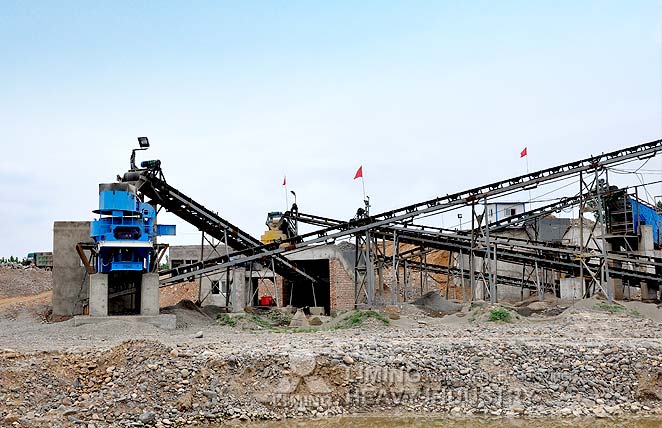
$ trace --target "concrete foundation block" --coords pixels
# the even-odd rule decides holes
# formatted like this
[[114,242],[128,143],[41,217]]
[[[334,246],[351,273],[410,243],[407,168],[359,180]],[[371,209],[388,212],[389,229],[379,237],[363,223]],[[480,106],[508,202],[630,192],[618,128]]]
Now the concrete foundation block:
[[162,329],[171,330],[176,329],[176,315],[170,314],[161,314],[163,315],[151,316],[136,315],[108,316],[103,316],[99,317],[95,316],[88,316],[80,315],[74,317],[74,326],[79,326],[89,324],[99,324],[101,329],[103,327],[103,323],[110,321],[118,321],[134,323],[145,323],[150,324]]
[[581,278],[573,277],[569,277],[565,278],[560,278],[560,298],[562,299],[573,300],[582,299],[585,291],[584,289],[584,285]]
[[658,289],[653,286],[649,286],[647,283],[643,282],[641,284],[641,300],[644,301],[653,301],[657,300],[658,296]]
[[638,287],[624,286],[624,299],[630,300],[631,299],[640,294],[640,291]]
[[613,294],[612,294],[615,300],[623,300],[625,295],[625,292],[623,282],[621,279],[617,279],[611,278],[611,282]]
[[108,275],[98,273],[90,275],[89,307],[89,313],[91,317],[108,317]]
[[513,302],[522,300],[522,298],[527,299],[530,295],[530,289],[524,289],[523,291],[521,287],[499,284],[498,283],[497,290],[497,295],[498,301],[509,301]]
[[155,316],[159,315],[160,305],[159,296],[160,298],[159,287],[159,278],[158,273],[146,273],[142,275],[141,292],[141,300],[140,313],[144,316]]
[[324,315],[325,308],[323,307],[310,307],[309,310],[311,315],[316,316]]

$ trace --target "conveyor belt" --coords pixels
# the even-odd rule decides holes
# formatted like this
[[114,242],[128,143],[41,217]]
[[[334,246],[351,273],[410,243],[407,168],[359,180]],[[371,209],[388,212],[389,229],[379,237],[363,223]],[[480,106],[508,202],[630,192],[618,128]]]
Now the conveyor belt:
[[[548,268],[574,276],[579,276],[580,265],[575,257],[576,251],[563,246],[553,247],[547,247],[542,243],[533,241],[529,244],[524,244],[513,240],[501,242],[495,237],[490,239],[492,245],[497,244],[497,261],[508,262],[520,265],[532,266],[536,264],[540,267]],[[471,239],[464,237],[440,234],[436,235],[399,229],[398,234],[399,242],[432,248],[468,254],[471,248]],[[638,271],[610,265],[610,277],[627,280],[633,283],[645,281],[651,284],[660,284],[662,279],[657,273]],[[637,255],[627,258],[621,255],[613,256],[608,254],[608,261],[624,262],[643,267],[662,267],[661,263],[650,261]],[[588,266],[597,271],[600,266],[600,254],[596,253],[588,256],[585,261]],[[486,257],[486,249],[478,247],[474,249],[474,254],[478,257]],[[380,231],[372,233],[380,239],[390,239],[391,233],[384,233]]]
[[[235,250],[246,250],[264,246],[261,242],[247,233],[168,184],[165,180],[160,170],[142,170],[139,179],[138,191],[170,212],[209,235],[227,244]],[[316,283],[316,279],[296,267],[282,255],[274,255],[274,268],[276,273],[288,279],[305,279]],[[167,277],[178,276],[182,274],[195,275],[200,268],[206,265],[203,261],[191,265],[187,265],[159,272]],[[221,259],[230,260],[225,255]],[[268,259],[271,255],[266,255],[264,259]]]
[[[572,275],[579,275],[579,265],[574,257],[581,249],[577,246],[543,242],[493,235],[490,242],[497,245],[497,260],[532,266],[535,262],[540,266],[556,270]],[[466,231],[461,234],[455,231],[426,226],[407,225],[403,226],[382,227],[373,231],[373,235],[379,239],[390,240],[394,229],[397,233],[399,242],[431,248],[456,252],[462,251],[466,254],[470,253],[471,243]],[[508,226],[544,216],[578,202],[580,197],[573,197],[542,207],[526,217],[521,215],[510,217],[490,224],[490,229],[500,230]],[[662,267],[662,265],[649,256],[622,252],[614,253],[608,252],[609,262],[626,263],[648,267]],[[635,271],[614,266],[609,269],[612,277],[636,282],[643,280],[652,283],[660,283],[659,276],[652,273]],[[295,218],[307,224],[322,225],[339,224],[343,221],[299,212]],[[587,259],[587,265],[595,270],[599,268],[601,253],[597,252]],[[479,257],[485,257],[485,249],[474,249],[474,254]],[[478,238],[477,244],[481,246],[482,238]]]
[[[562,198],[558,201],[535,209],[530,209],[525,212],[504,218],[489,224],[490,231],[497,231],[531,222],[536,219],[545,217],[571,207],[577,206],[582,199],[579,195],[575,196]],[[288,211],[283,214],[283,218],[291,219],[292,221],[296,220],[303,223],[321,227],[337,226],[345,223],[344,221],[306,213]],[[471,230],[456,230],[424,225],[414,224],[409,223],[406,227],[415,229],[442,231],[464,235],[469,234]],[[595,196],[587,193],[583,196],[584,200]]]
[[[477,203],[484,199],[504,196],[524,190],[534,188],[543,183],[553,182],[577,176],[581,173],[585,173],[639,159],[646,159],[652,157],[662,149],[662,139],[651,142],[619,150],[523,175],[483,186],[452,194],[367,217],[329,225],[325,225],[322,229],[287,239],[276,243],[242,249],[230,256],[243,257],[243,262],[262,258],[266,255],[279,255],[288,251],[326,243],[332,243],[339,239],[361,234],[369,230],[383,230],[398,224],[411,223],[416,217],[426,214],[438,213]],[[195,273],[209,273],[241,262],[218,258],[200,266]],[[449,242],[451,237],[437,236],[420,236],[415,239],[438,245]],[[530,256],[526,251],[520,254],[521,262],[532,262],[543,257]],[[558,261],[571,270],[580,268],[577,260]],[[172,281],[184,274],[173,273]],[[649,280],[653,280],[647,273],[640,273]],[[284,249],[282,243],[288,244]]]

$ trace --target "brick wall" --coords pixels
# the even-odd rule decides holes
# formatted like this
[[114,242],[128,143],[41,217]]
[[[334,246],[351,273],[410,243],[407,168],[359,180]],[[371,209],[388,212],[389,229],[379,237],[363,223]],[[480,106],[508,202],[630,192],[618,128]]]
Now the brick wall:
[[283,291],[283,281],[282,277],[277,275],[276,278],[276,284],[270,279],[258,279],[258,299],[263,296],[271,296],[275,299],[279,301],[280,305],[278,306],[287,306],[289,300],[284,300]]
[[354,281],[351,275],[347,271],[339,260],[335,259],[329,259],[330,285],[330,305],[331,309],[351,309],[354,307],[355,299]]

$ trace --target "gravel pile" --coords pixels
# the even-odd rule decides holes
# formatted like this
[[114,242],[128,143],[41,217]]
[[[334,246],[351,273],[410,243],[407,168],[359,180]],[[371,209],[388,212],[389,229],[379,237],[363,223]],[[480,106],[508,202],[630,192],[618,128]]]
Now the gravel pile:
[[19,265],[14,266],[10,265],[4,265],[0,267],[0,297],[12,297],[38,294],[52,289],[52,271],[49,269],[42,269],[30,266],[30,267]]

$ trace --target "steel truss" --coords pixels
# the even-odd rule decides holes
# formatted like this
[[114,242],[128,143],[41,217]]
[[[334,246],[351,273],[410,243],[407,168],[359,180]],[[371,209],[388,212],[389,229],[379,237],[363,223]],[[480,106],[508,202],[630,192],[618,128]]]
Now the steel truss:
[[[585,272],[594,281],[594,285],[610,296],[609,283],[612,277],[660,284],[658,277],[644,269],[640,272],[608,265],[619,257],[625,257],[625,261],[631,265],[658,266],[656,262],[633,256],[607,253],[606,245],[601,245],[601,254],[589,249],[583,236],[579,250],[562,245],[552,246],[534,240],[526,243],[493,235],[500,228],[523,223],[555,211],[579,204],[581,209],[589,198],[595,198],[598,209],[604,211],[602,186],[585,186],[584,176],[594,175],[597,183],[599,174],[606,168],[635,160],[650,158],[662,150],[662,139],[652,142],[596,156],[426,201],[375,215],[364,214],[349,221],[341,221],[296,212],[296,221],[316,223],[321,229],[293,237],[271,244],[261,245],[254,240],[230,254],[189,267],[185,270],[173,270],[162,272],[162,284],[177,282],[191,274],[200,275],[240,264],[272,257],[279,260],[290,251],[317,245],[330,244],[339,239],[354,236],[357,240],[357,266],[355,273],[357,296],[365,294],[367,304],[373,304],[375,295],[374,277],[375,261],[385,259],[377,254],[378,241],[393,240],[393,253],[390,261],[393,266],[392,288],[398,288],[399,266],[404,268],[405,287],[407,283],[406,269],[416,264],[409,260],[404,260],[398,255],[399,243],[414,243],[428,248],[443,249],[458,254],[469,255],[469,270],[462,268],[455,271],[462,276],[462,283],[469,277],[474,293],[476,280],[489,285],[486,291],[494,302],[496,298],[496,284],[503,280],[496,269],[496,260],[520,264],[531,271],[518,280],[520,284],[535,284],[541,298],[549,287],[545,279],[546,272],[561,272],[584,277]],[[579,195],[531,211],[526,215],[502,220],[496,225],[475,225],[475,204],[550,183],[579,176],[581,185]],[[413,220],[418,217],[442,213],[462,206],[472,206],[472,229],[468,232],[452,232],[414,224]],[[180,197],[173,196],[172,191],[157,181],[157,189],[150,197],[174,201],[169,207],[177,214]],[[197,209],[202,213],[179,215],[196,221],[206,212]],[[481,269],[476,269],[475,256],[483,259]],[[196,204],[190,201],[182,206],[183,211]],[[580,215],[580,233],[583,233],[583,216]],[[154,176],[144,182],[154,184]],[[600,236],[604,244],[605,232]],[[596,240],[592,233],[590,239]]]

